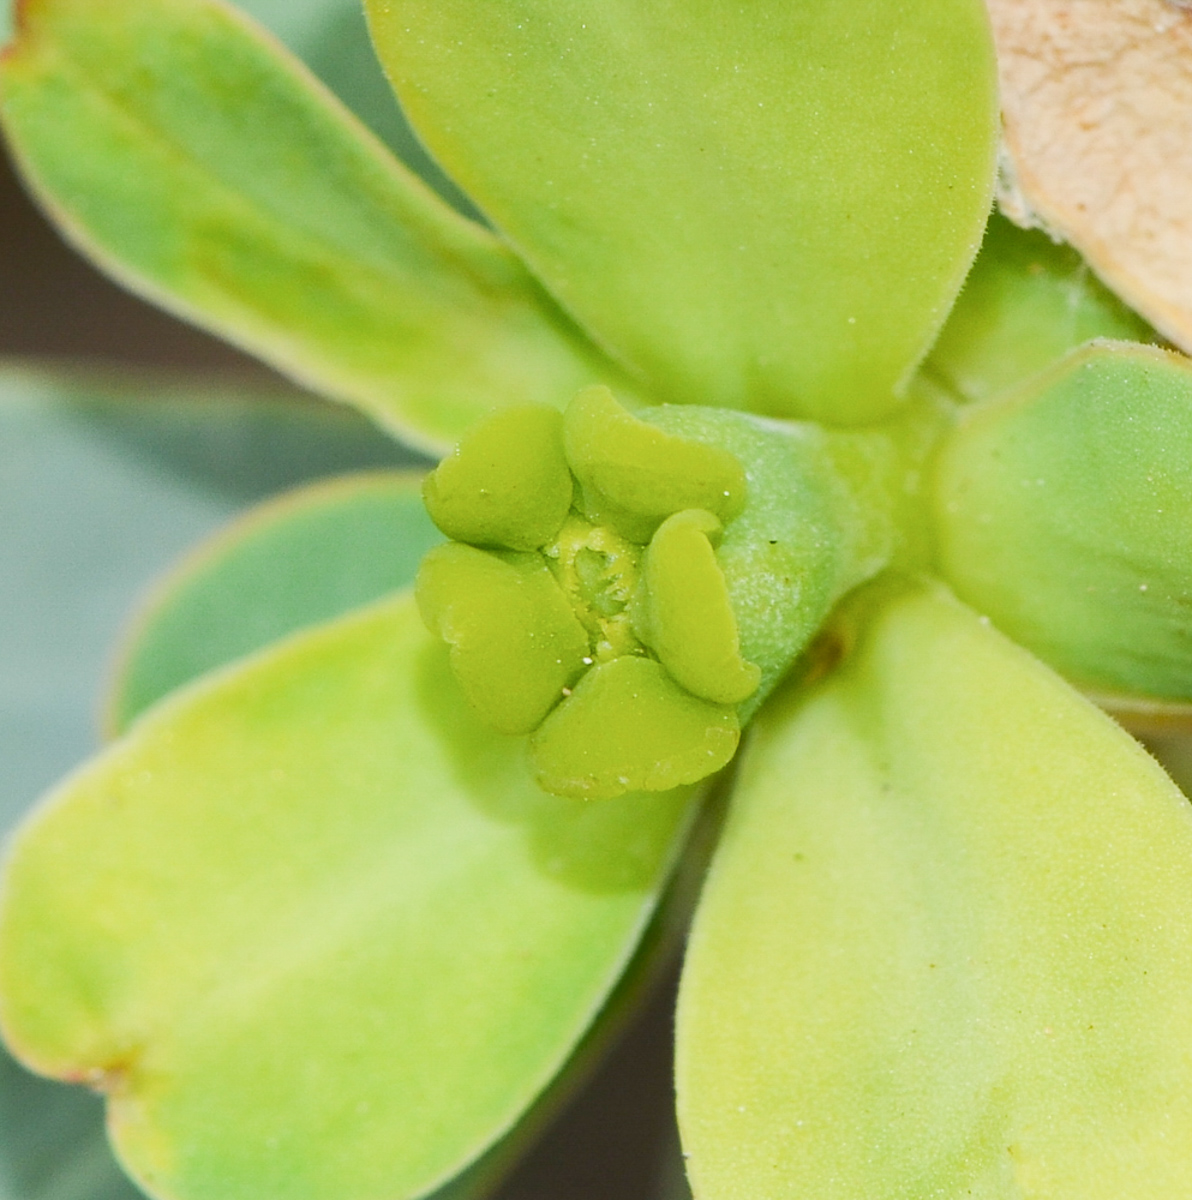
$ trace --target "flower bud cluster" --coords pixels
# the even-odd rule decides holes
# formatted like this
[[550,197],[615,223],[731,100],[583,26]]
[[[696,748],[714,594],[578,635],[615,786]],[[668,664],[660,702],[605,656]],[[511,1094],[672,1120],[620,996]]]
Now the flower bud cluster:
[[563,413],[541,406],[504,409],[477,426],[428,478],[423,492],[430,515],[451,541],[429,553],[420,570],[415,593],[426,624],[449,645],[452,668],[469,704],[491,728],[509,734],[530,734],[530,754],[540,786],[559,795],[601,798],[633,790],[664,790],[704,778],[731,760],[741,735],[737,706],[757,692],[763,671],[742,657],[737,620],[716,551],[725,530],[747,506],[746,472],[737,456],[721,447],[667,431],[628,412],[605,386],[583,390]]

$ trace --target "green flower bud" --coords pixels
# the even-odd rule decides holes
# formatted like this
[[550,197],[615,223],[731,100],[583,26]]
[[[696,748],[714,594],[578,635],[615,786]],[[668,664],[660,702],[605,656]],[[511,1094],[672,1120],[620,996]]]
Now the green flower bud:
[[451,646],[451,661],[467,700],[493,729],[532,734],[528,751],[541,786],[560,795],[601,798],[632,790],[663,790],[703,778],[724,766],[735,752],[741,727],[812,638],[839,596],[886,564],[894,545],[889,510],[891,443],[883,434],[832,434],[817,426],[780,423],[724,410],[671,406],[630,414],[605,387],[581,391],[562,416],[551,410],[522,409],[489,418],[428,479],[425,496],[439,527],[465,542],[439,547],[425,559],[416,590],[425,621]]
[[531,753],[540,786],[558,795],[598,799],[611,798],[629,790],[661,791],[705,778],[727,764],[735,754],[741,730],[735,710],[697,698],[678,685],[659,662],[630,654],[596,666],[581,679],[572,696],[549,715],[531,739]]
[[727,521],[738,515],[745,505],[747,484],[742,464],[732,453],[711,445],[670,434],[630,414],[616,400],[608,387],[594,386],[579,393],[568,408],[564,420],[565,455],[580,484],[585,514],[595,523],[609,523],[633,541],[647,542],[658,525],[670,514],[687,508],[703,508]]
[[[723,576],[737,632],[739,659],[761,669],[758,688],[737,704],[744,725],[811,641],[841,596],[885,567],[895,551],[895,534],[892,507],[904,484],[901,456],[888,434],[829,431],[816,424],[775,421],[740,412],[675,405],[646,410],[641,416],[672,435],[715,445],[735,455],[746,470],[748,501],[737,516],[725,522],[714,556]],[[685,590],[693,602],[699,591],[693,576]],[[706,648],[712,637],[710,630],[697,636]]]
[[718,518],[703,509],[688,509],[668,517],[656,532],[647,551],[639,605],[638,632],[642,640],[653,649],[673,678],[693,694],[721,704],[738,704],[756,692],[762,675],[759,666],[741,659],[737,626],[723,572],[716,560],[712,544],[720,542],[723,528]]
[[445,535],[457,541],[528,551],[542,546],[559,530],[572,504],[572,479],[563,453],[562,416],[556,410],[539,405],[502,410],[476,425],[426,479],[423,496],[430,517]]
[[425,624],[451,647],[451,666],[469,702],[489,726],[503,733],[518,734],[533,730],[584,668],[589,639],[539,554],[490,553],[459,543],[449,543],[432,549],[420,565],[415,597]]

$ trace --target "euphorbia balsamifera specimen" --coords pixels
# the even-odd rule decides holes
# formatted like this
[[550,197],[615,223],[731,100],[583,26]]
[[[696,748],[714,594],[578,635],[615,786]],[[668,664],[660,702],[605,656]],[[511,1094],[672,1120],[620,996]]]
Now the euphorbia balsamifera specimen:
[[[891,439],[881,434],[833,433],[808,424],[777,425],[723,410],[683,407],[627,412],[604,385],[577,394],[563,414],[548,408],[507,409],[481,423],[427,479],[424,496],[433,519],[455,541],[430,552],[420,571],[415,594],[427,626],[450,645],[452,666],[466,698],[484,722],[502,733],[527,734],[536,779],[545,790],[563,796],[610,797],[631,790],[662,791],[712,775],[734,756],[741,728],[814,635],[839,597],[886,566],[894,549],[892,499],[897,457]],[[842,469],[846,448],[869,469],[857,480]]]
[[[122,736],[51,796],[11,844],[0,912],[0,1019],[13,1048],[34,1068],[108,1091],[113,1141],[132,1175],[169,1200],[401,1200],[477,1196],[520,1141],[635,958],[692,824],[700,785],[742,745],[739,766],[716,777],[732,801],[693,923],[677,1025],[679,1118],[698,1200],[1080,1197],[1084,1200],[1166,1200],[1187,1191],[1192,1150],[1192,811],[1154,761],[1063,678],[1139,710],[1186,707],[1192,398],[1188,360],[1139,345],[1148,333],[1067,254],[997,223],[959,299],[989,212],[997,130],[991,38],[978,0],[513,0],[377,0],[369,6],[377,48],[422,138],[490,219],[491,229],[460,218],[417,183],[274,43],[217,0],[29,0],[0,72],[3,125],[32,185],[75,240],[131,284],[427,447],[464,439],[425,484],[428,508],[450,541],[429,551],[416,588],[300,628],[266,645],[249,633],[244,570],[374,525],[376,499],[362,483],[308,496],[232,533],[175,579],[133,646],[113,703]],[[178,687],[189,612],[220,607],[245,656]]]

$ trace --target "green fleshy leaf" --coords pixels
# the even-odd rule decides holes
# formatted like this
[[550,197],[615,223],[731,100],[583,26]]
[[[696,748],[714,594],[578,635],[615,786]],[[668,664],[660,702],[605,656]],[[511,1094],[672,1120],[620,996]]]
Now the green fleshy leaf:
[[1192,701],[1192,364],[1181,356],[1143,347],[1097,345],[1078,351],[1010,396],[972,410],[943,445],[934,484],[939,567],[960,596],[1079,685],[1092,690],[1176,701]]
[[[271,30],[375,133],[436,191],[460,210],[475,216],[475,208],[426,153],[407,124],[377,61],[359,0],[235,0],[236,6]],[[5,6],[0,2],[0,20]]]
[[[102,1098],[89,1092],[30,1074],[0,1047],[0,1200],[140,1200],[143,1195],[115,1163],[105,1137]],[[433,1200],[476,1200],[493,1196],[499,1184],[585,1080],[652,985],[660,965],[668,960],[676,930],[665,927],[676,918],[665,903],[620,984],[561,1074],[503,1140],[453,1181],[433,1193]]]
[[695,1193],[702,1199],[900,1200],[912,1197],[1079,1197],[1083,1200],[1154,1200],[1183,1193],[1192,1167],[1192,925],[1186,915],[1192,884],[1192,809],[1139,745],[1038,663],[942,593],[915,592],[887,599],[832,682],[762,713],[697,917],[679,1003],[679,1114]]
[[931,345],[976,250],[991,198],[997,109],[993,51],[984,6],[974,0],[787,0],[744,6],[712,0],[587,0],[562,7],[548,0],[493,4],[485,0],[367,0],[377,49],[413,124],[431,149],[567,308],[665,401],[750,409],[771,414],[864,423],[891,411],[906,377]]
[[513,256],[483,228],[455,214],[390,157],[298,64],[236,12],[211,0],[124,0],[116,19],[105,0],[29,0],[22,10],[20,37],[3,61],[0,90],[4,124],[19,161],[47,208],[77,244],[130,287],[234,341],[307,385],[359,406],[380,422],[426,445],[442,446],[494,406],[535,401],[561,406],[579,387],[615,373],[549,301]]
[[1097,337],[1153,343],[1159,339],[1150,326],[1097,280],[1076,250],[1054,242],[1041,231],[1024,231],[996,213],[989,222],[982,248],[924,369],[967,400],[980,400],[1019,384],[1069,351]]
[[687,801],[677,794],[591,805],[544,796],[528,782],[521,743],[489,734],[470,723],[441,651],[427,636],[406,597],[310,631],[175,696],[49,800],[13,843],[0,918],[1,1013],[8,1038],[32,1064],[49,1073],[104,1084],[118,1153],[155,1194],[192,1200],[416,1196],[459,1169],[505,1131],[563,1063],[618,977],[648,917],[686,823]]
[[442,539],[425,514],[418,475],[380,474],[350,477],[295,492],[254,511],[193,553],[165,580],[129,634],[121,667],[109,694],[108,726],[122,733],[135,717],[173,689],[297,630],[331,618],[413,583],[421,557]]

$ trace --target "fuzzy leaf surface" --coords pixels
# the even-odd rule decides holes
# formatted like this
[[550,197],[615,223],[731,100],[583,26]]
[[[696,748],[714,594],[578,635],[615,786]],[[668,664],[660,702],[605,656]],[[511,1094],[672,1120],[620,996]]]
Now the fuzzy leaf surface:
[[982,400],[1025,381],[1079,345],[1098,338],[1147,342],[1157,341],[1157,334],[1094,276],[1090,269],[1073,248],[1057,244],[1042,232],[1022,230],[995,212],[989,222],[982,247],[958,299],[923,368],[966,401]]
[[933,488],[939,567],[960,596],[1074,682],[1096,692],[1186,702],[1192,699],[1192,506],[1192,362],[1178,355],[1146,347],[1101,344],[1081,349],[1005,398],[970,410],[942,447]]
[[1013,1200],[1026,1196],[1079,1196],[1086,1200],[1159,1200],[1185,1191],[1192,1157],[1192,808],[1142,748],[1052,673],[941,591],[911,591],[886,599],[833,679],[763,710],[696,920],[680,998],[678,1079],[680,1122],[697,1200],[890,1200],[934,1196]]
[[633,797],[597,806],[545,797],[529,783],[522,742],[487,733],[470,723],[438,648],[403,595],[303,634],[175,695],[50,798],[19,835],[11,852],[0,914],[0,1012],[8,1039],[31,1064],[50,1074],[104,1085],[116,1149],[137,1178],[158,1195],[193,1200],[375,1200],[419,1195],[463,1168],[509,1128],[564,1063],[631,957],[686,826],[686,797]]
[[527,399],[562,405],[585,383],[616,376],[501,244],[483,228],[453,212],[393,158],[302,66],[242,15],[215,0],[124,0],[117,20],[104,0],[29,0],[22,9],[19,35],[0,68],[0,109],[17,159],[47,209],[76,245],[134,290],[227,338],[316,390],[357,405],[382,423],[424,445],[442,447],[487,409]]
[[368,0],[377,49],[413,124],[430,148],[569,311],[663,400],[848,422],[875,420],[898,404],[897,392],[936,334],[975,252],[991,198],[996,117],[994,60],[984,7],[973,0],[771,0],[746,6],[721,0],[588,0],[563,6],[544,0],[493,4],[479,0]]

